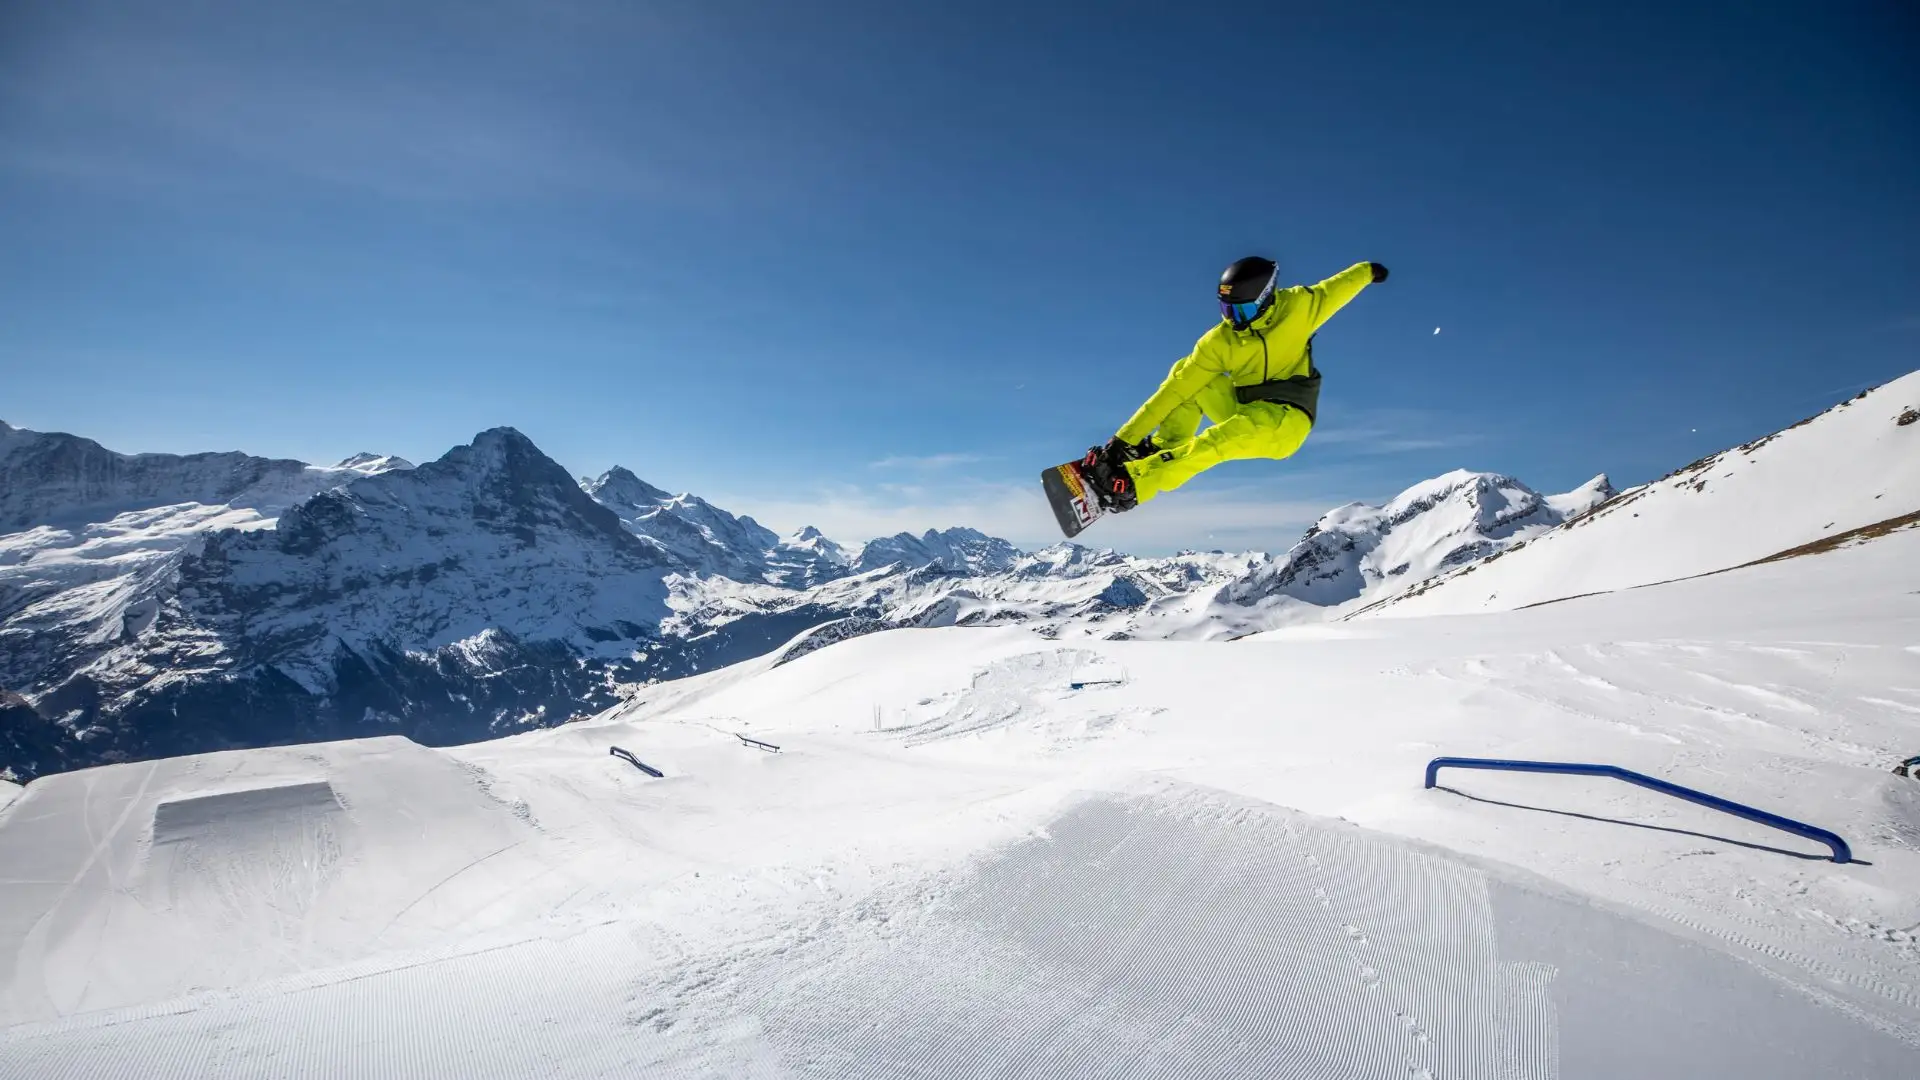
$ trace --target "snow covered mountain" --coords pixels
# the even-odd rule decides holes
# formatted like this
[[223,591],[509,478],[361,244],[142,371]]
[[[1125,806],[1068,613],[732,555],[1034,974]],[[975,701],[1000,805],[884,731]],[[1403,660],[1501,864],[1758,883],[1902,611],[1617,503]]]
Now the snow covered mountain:
[[403,458],[392,455],[378,455],[362,451],[338,463],[334,468],[354,471],[366,475],[374,475],[390,471],[410,469],[414,467],[412,463]]
[[1556,528],[1606,502],[1616,494],[1606,476],[1598,476],[1573,492],[1544,497],[1512,477],[1458,470],[1411,487],[1380,507],[1355,502],[1327,513],[1283,559],[1245,575],[1220,592],[1220,602],[1251,607],[1289,600],[1328,609],[1392,595],[1441,573],[1479,561]]
[[628,530],[676,559],[691,572],[743,581],[760,581],[776,584],[806,585],[848,573],[851,560],[842,549],[810,526],[784,540],[748,516],[736,516],[692,494],[672,495],[643,481],[624,467],[616,467],[596,478],[580,480],[581,487],[594,499],[615,512]]
[[929,530],[918,538],[905,532],[871,541],[860,549],[854,563],[855,572],[879,570],[891,566],[910,569],[938,564],[948,570],[980,575],[1000,573],[1012,568],[1021,553],[1006,541],[966,528],[954,528],[943,531]]
[[1659,480],[1622,494],[1571,526],[1476,565],[1443,567],[1447,573],[1368,614],[1407,616],[1507,609],[1711,573],[1813,547],[1838,546],[1920,524],[1920,371],[1868,391],[1787,429],[1686,465]]
[[91,440],[61,433],[45,434],[22,430],[0,421],[0,528],[10,532],[42,525],[107,521],[120,514],[188,504],[221,505],[266,511],[286,507],[342,479],[340,469],[318,469],[294,460],[260,458],[236,452],[181,455],[116,453]]
[[665,609],[667,559],[639,540],[519,433],[498,428],[418,469],[360,461],[334,470],[242,459],[220,462],[220,483],[208,483],[205,458],[110,457],[60,455],[80,440],[49,435],[39,447],[19,438],[8,465],[31,464],[52,491],[73,491],[75,470],[88,480],[132,460],[141,466],[139,485],[120,483],[95,524],[44,524],[0,538],[0,686],[21,694],[63,737],[50,740],[34,725],[8,725],[5,765],[25,776],[73,762],[142,758],[215,747],[265,744],[398,730],[434,743],[566,718],[593,701],[614,701],[608,679],[625,677]]

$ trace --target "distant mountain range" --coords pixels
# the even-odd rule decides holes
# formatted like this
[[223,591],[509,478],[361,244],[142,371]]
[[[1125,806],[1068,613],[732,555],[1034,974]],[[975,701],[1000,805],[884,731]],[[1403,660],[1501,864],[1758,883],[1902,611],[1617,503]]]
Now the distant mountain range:
[[[79,766],[222,749],[393,733],[441,745],[558,723],[610,706],[630,684],[685,675],[771,652],[824,624],[814,643],[887,627],[1018,623],[1056,637],[1214,638],[1351,614],[1484,609],[1636,584],[1635,575],[1722,569],[1735,554],[1833,535],[1920,507],[1919,425],[1888,424],[1857,401],[1780,435],[1701,461],[1655,485],[1617,494],[1603,475],[1567,494],[1543,496],[1510,476],[1458,471],[1416,485],[1379,507],[1355,503],[1332,510],[1286,552],[1136,557],[1064,543],[1033,552],[963,527],[840,545],[810,527],[785,537],[690,494],[669,494],[622,468],[577,481],[513,428],[492,429],[424,465],[365,453],[326,468],[241,454],[117,454],[86,438],[0,426],[0,778],[22,779]],[[1585,521],[1635,522],[1650,512],[1649,528],[1582,531]],[[1874,395],[1887,400],[1920,386],[1912,375]]]

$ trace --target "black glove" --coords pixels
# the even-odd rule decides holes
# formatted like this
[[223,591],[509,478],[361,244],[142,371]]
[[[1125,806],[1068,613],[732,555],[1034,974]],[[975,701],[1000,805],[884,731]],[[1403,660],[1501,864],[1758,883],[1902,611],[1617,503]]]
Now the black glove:
[[1372,275],[1371,280],[1374,283],[1380,283],[1387,280],[1389,271],[1387,267],[1380,263],[1376,262],[1369,262]]
[[1148,452],[1147,447],[1151,441],[1138,445],[1125,442],[1117,436],[1109,440],[1104,448],[1103,455],[1109,462],[1118,463],[1139,459]]

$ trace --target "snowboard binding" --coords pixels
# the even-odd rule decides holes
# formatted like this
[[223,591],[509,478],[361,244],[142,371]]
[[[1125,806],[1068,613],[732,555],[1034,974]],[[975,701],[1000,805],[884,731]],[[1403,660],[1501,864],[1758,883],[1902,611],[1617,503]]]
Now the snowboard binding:
[[1106,513],[1124,512],[1138,505],[1137,490],[1125,463],[1156,452],[1150,439],[1139,444],[1128,444],[1116,439],[1105,445],[1090,448],[1083,457],[1045,470],[1042,475],[1043,487],[1049,504],[1064,535],[1071,539]]
[[1130,457],[1111,443],[1104,447],[1091,447],[1078,465],[1106,512],[1124,512],[1139,505],[1134,483],[1124,464]]

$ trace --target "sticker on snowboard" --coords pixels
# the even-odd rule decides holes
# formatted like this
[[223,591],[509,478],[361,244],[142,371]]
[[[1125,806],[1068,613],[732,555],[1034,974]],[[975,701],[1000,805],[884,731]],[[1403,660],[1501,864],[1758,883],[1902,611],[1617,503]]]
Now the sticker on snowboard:
[[1077,535],[1103,514],[1102,508],[1075,461],[1050,468],[1042,473],[1043,487],[1063,534],[1069,539]]

